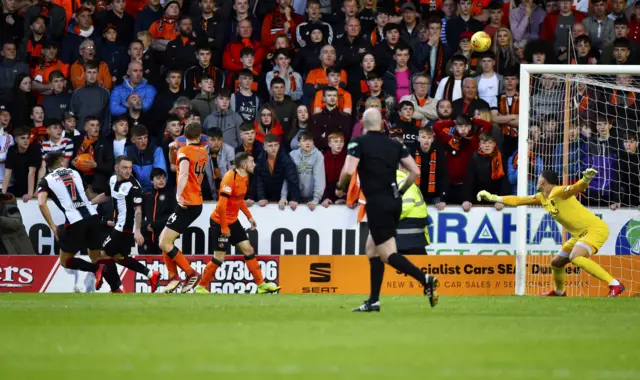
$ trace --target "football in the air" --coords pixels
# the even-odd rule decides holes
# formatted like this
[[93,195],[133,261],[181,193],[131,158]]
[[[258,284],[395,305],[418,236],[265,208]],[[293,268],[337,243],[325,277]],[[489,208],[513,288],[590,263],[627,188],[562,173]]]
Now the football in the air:
[[485,52],[490,48],[491,44],[491,38],[486,32],[480,31],[474,34],[471,39],[471,47],[474,51],[479,52]]

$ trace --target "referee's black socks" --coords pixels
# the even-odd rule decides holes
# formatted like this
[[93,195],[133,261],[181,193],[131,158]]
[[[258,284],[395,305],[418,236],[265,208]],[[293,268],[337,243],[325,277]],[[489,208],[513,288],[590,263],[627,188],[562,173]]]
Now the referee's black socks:
[[425,274],[417,267],[413,264],[405,257],[397,253],[392,253],[388,258],[388,262],[391,266],[399,271],[408,275],[415,279],[425,287],[426,285],[426,281]]
[[370,261],[370,295],[369,302],[372,303],[378,302],[385,269],[385,265],[379,257],[374,257],[369,259]]

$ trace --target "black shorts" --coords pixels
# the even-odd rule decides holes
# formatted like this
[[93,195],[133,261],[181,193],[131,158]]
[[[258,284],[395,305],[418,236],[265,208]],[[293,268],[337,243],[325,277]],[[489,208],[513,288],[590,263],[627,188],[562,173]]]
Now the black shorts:
[[59,226],[58,230],[59,246],[61,251],[74,254],[81,250],[87,249],[90,250],[100,250],[102,243],[101,239],[102,231],[101,219],[98,215],[94,215],[67,226]]
[[249,240],[245,229],[238,220],[229,226],[230,232],[230,236],[227,242],[224,242],[219,240],[222,234],[221,229],[221,225],[214,221],[210,219],[210,238],[211,243],[215,245],[214,251],[227,251],[229,246],[232,245],[234,246],[244,241]]
[[166,227],[181,234],[185,232],[190,225],[199,217],[202,211],[202,204],[197,206],[188,206],[184,208],[177,206],[173,214],[169,217],[167,222]]
[[119,254],[126,257],[130,255],[133,246],[135,242],[134,235],[130,233],[120,232],[122,231],[113,230],[105,240],[103,244],[102,248],[106,255],[110,257],[113,257]]
[[372,198],[367,198],[366,207],[367,220],[370,233],[373,240],[376,245],[380,245],[391,238],[395,238],[397,234],[397,228],[402,210],[402,202],[401,198],[395,199],[391,197],[374,197]]

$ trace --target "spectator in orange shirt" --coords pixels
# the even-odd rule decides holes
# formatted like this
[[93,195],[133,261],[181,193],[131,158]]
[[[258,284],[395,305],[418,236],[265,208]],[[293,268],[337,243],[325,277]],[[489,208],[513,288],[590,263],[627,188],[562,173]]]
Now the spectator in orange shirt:
[[262,30],[261,41],[264,46],[273,46],[275,39],[278,35],[285,35],[290,40],[295,33],[297,26],[303,22],[303,18],[299,15],[294,13],[292,6],[292,0],[277,0],[279,6],[272,12],[265,16],[262,25]]
[[149,30],[153,39],[152,48],[159,51],[165,51],[169,42],[177,38],[180,34],[178,19],[180,11],[180,3],[175,0],[169,0],[164,6],[164,13],[162,18],[152,23]]
[[[329,67],[326,71],[328,86],[331,87],[337,88],[338,92],[338,101],[337,106],[339,111],[351,115],[352,113],[352,97],[347,91],[339,87],[341,72],[335,67]],[[326,104],[324,100],[324,91],[317,91],[313,104],[313,113],[316,114],[320,113],[325,108]]]
[[[85,84],[84,66],[86,62],[89,62],[94,60],[96,56],[95,45],[93,41],[89,39],[87,39],[81,43],[79,50],[81,58],[71,65],[71,82],[74,89],[82,88]],[[98,77],[98,84],[110,91],[112,88],[112,79],[108,65],[104,62],[99,62]]]
[[32,77],[34,81],[32,83],[32,90],[39,95],[49,95],[52,91],[52,87],[49,82],[49,76],[52,72],[57,70],[61,71],[67,79],[69,75],[69,65],[58,60],[58,44],[56,41],[48,40],[43,43],[42,48],[43,59],[41,63],[32,70]]
[[[307,99],[314,99],[316,91],[326,88],[328,85],[326,69],[335,65],[336,61],[336,49],[331,45],[325,45],[320,52],[321,67],[311,70],[308,75],[304,87],[304,94]],[[346,71],[342,70],[340,72],[340,87],[346,87],[347,79]]]

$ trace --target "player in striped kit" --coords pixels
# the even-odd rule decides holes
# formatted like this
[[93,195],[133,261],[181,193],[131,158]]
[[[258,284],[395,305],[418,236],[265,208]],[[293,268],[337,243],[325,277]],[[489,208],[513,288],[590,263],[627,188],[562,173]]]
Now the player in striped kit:
[[[115,170],[116,174],[111,177],[105,193],[100,194],[92,200],[92,204],[100,204],[112,198],[115,215],[114,228],[103,243],[103,250],[106,256],[114,258],[117,263],[147,277],[152,293],[156,290],[160,276],[159,271],[150,271],[146,266],[130,256],[134,242],[141,246],[145,241],[141,233],[142,217],[142,192],[141,187],[137,180],[132,176],[133,164],[131,159],[125,156],[118,156],[116,160]],[[97,282],[96,289],[100,288],[102,284]],[[112,286],[112,291],[116,290]]]
[[[46,166],[51,171],[42,178],[38,186],[37,193],[38,204],[42,214],[47,223],[52,230],[60,248],[59,258],[61,266],[67,269],[74,269],[94,273],[98,282],[102,280],[102,269],[97,263],[100,259],[101,237],[101,222],[96,210],[87,198],[81,177],[77,171],[64,167],[64,154],[60,150],[48,154],[45,159]],[[65,225],[58,226],[54,223],[47,202],[50,198],[65,215]],[[75,256],[78,251],[88,249],[92,262],[88,262]],[[111,278],[106,278],[107,282],[112,283]]]

